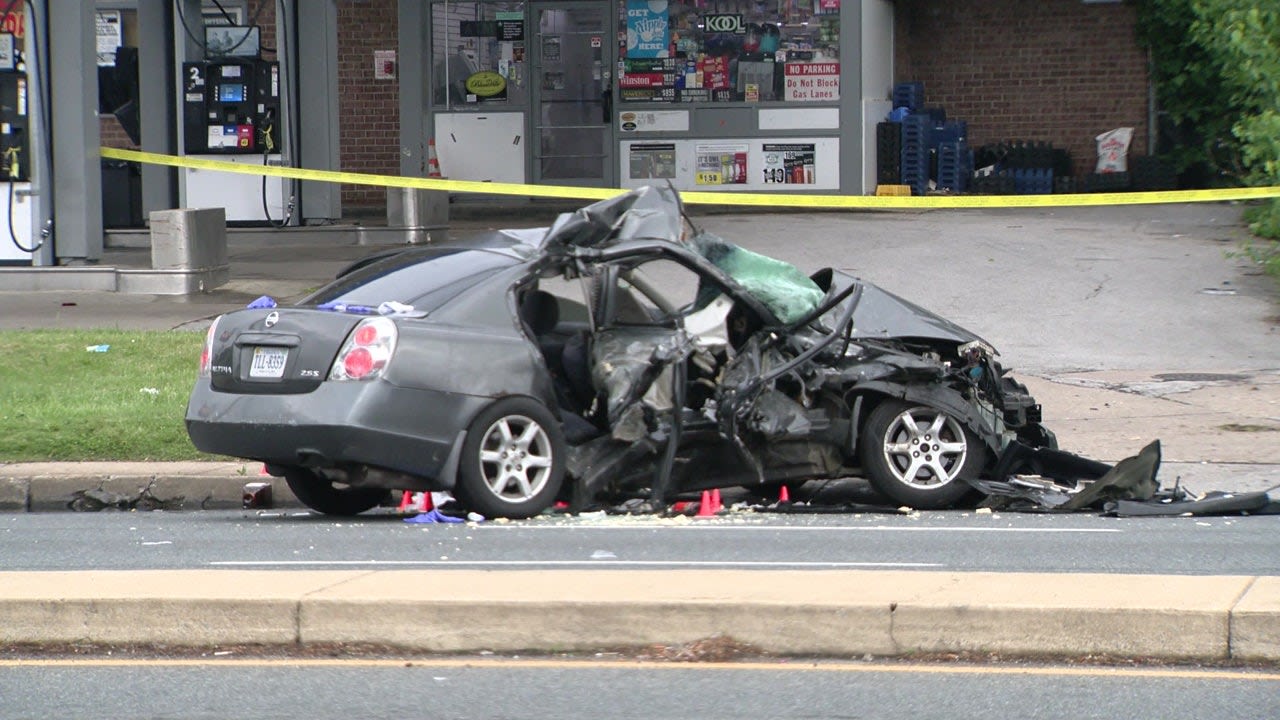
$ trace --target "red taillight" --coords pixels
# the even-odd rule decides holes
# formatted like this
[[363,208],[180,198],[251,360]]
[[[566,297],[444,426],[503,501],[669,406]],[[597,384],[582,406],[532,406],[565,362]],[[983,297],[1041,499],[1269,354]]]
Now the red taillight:
[[216,330],[220,317],[212,323],[207,331],[205,340],[200,358],[198,370],[198,376],[206,378],[211,376],[211,368],[213,349],[213,344],[216,334]]
[[362,320],[351,333],[337,355],[329,374],[329,380],[368,380],[378,377],[388,364],[394,351],[398,335],[397,327],[393,321],[383,316]]
[[358,327],[354,334],[354,342],[360,346],[368,346],[374,344],[378,339],[378,328],[373,325],[363,325]]
[[348,379],[361,379],[373,370],[374,360],[369,350],[363,347],[357,347],[345,355],[343,362],[343,367]]

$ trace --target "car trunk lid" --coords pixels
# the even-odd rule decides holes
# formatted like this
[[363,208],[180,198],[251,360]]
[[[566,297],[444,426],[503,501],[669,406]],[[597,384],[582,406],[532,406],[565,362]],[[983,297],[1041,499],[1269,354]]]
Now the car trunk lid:
[[217,391],[253,394],[286,394],[310,392],[324,381],[341,346],[353,328],[365,316],[300,308],[279,308],[240,311],[223,316],[219,322],[213,344],[210,368],[212,388]]

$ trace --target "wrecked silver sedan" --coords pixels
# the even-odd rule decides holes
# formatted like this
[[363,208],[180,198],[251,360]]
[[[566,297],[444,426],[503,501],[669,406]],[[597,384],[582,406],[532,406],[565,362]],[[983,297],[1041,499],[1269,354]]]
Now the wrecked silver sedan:
[[562,499],[577,508],[631,497],[658,511],[681,493],[738,485],[767,492],[786,483],[861,474],[896,503],[918,508],[945,508],[959,503],[994,472],[1006,447],[1054,449],[1033,397],[1004,371],[983,338],[873,285],[828,267],[810,275],[693,228],[672,189],[647,187],[562,215],[550,229],[500,231],[477,238],[391,252],[359,264],[293,307],[254,307],[221,316],[210,328],[186,418],[190,439],[203,451],[261,461],[309,507],[330,514],[358,514],[384,501],[388,490],[449,490],[468,509],[490,517],[532,517]]

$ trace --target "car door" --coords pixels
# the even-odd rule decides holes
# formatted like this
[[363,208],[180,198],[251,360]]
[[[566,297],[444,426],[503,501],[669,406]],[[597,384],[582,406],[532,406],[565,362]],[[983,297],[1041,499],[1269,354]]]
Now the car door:
[[[594,385],[607,397],[607,416],[612,426],[633,408],[645,407],[654,412],[669,412],[674,406],[676,376],[672,371],[675,364],[684,362],[695,353],[714,351],[700,343],[705,336],[714,345],[723,335],[723,319],[729,305],[723,301],[712,306],[703,297],[722,295],[707,289],[713,286],[708,278],[692,268],[665,256],[650,255],[616,261],[602,268],[596,282],[598,288],[594,311],[597,326],[592,345],[592,377]],[[685,325],[692,314],[700,316],[721,311],[719,324],[713,316],[699,323],[710,327],[698,335],[690,333]]]

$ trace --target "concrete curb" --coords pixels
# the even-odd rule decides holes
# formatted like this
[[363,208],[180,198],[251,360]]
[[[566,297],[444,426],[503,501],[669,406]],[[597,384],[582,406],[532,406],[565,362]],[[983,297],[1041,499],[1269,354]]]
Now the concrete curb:
[[800,656],[908,655],[914,653],[973,652],[1064,657],[1097,654],[1125,657],[1214,660],[1280,660],[1280,577],[852,571],[299,571],[181,570],[0,573],[0,643],[130,643],[181,646],[271,644],[375,643],[428,652],[586,651],[627,646],[680,643],[724,634],[773,654]]
[[204,475],[153,474],[149,475],[73,474],[0,477],[0,512],[30,512],[124,510],[221,510],[243,508],[245,485],[264,481],[272,486],[272,508],[298,508],[302,506],[282,478],[252,475],[223,477]]

